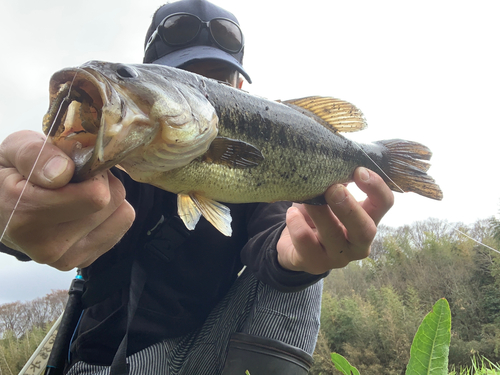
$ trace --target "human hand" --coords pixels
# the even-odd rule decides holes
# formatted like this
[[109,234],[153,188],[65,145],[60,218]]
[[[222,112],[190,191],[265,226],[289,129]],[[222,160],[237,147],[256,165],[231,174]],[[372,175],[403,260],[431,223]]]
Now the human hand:
[[[125,190],[121,182],[108,171],[81,183],[69,183],[73,175],[74,165],[70,158],[54,145],[47,142],[22,197],[2,240],[5,245],[28,255],[36,262],[47,264],[61,270],[69,270],[75,267],[86,267],[115,245],[131,226],[135,216],[135,211],[125,199]],[[0,234],[4,230],[44,141],[45,135],[29,131],[22,131],[11,134],[0,146]]]
[[302,271],[314,274],[321,274],[331,269],[344,267],[351,261],[366,258],[370,252],[370,247],[376,234],[376,227],[382,218],[393,205],[394,197],[392,192],[379,175],[363,167],[355,169],[354,181],[359,188],[368,195],[364,202],[357,202],[344,185],[333,185],[326,191],[325,196],[328,205],[316,206],[295,204],[288,210],[286,220],[287,224],[277,244],[278,258],[280,265],[286,269],[294,271]]

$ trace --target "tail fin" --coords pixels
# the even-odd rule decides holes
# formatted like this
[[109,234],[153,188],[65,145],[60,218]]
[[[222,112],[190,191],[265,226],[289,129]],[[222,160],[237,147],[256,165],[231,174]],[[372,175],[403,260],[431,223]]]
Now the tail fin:
[[430,164],[422,160],[430,160],[432,153],[429,148],[419,143],[397,139],[374,142],[385,148],[384,157],[386,160],[385,166],[389,170],[385,170],[386,176],[382,176],[390,188],[394,191],[414,192],[423,196],[433,199],[440,200],[444,197],[440,188],[435,182],[433,178],[426,173],[430,166]]

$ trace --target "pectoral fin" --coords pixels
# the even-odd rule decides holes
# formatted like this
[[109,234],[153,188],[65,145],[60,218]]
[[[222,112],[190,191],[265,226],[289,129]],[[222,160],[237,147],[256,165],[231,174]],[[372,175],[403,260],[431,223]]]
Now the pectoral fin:
[[193,230],[202,215],[219,231],[226,236],[231,236],[232,232],[231,225],[232,218],[231,217],[229,208],[222,204],[196,193],[193,193],[188,195],[182,194],[178,194],[178,214],[188,229]]
[[364,129],[367,125],[364,117],[361,111],[352,104],[342,100],[328,97],[312,96],[303,98],[284,101],[283,103],[314,119],[319,123],[333,131],[344,132],[354,132]]
[[264,160],[262,153],[257,148],[250,144],[243,141],[222,137],[216,137],[210,146],[208,151],[203,155],[202,159],[204,162],[221,164],[233,168],[247,168],[256,166]]

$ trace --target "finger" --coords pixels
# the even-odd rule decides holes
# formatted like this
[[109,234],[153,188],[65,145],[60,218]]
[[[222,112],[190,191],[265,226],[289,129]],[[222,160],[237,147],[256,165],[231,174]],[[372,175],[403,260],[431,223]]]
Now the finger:
[[135,218],[135,212],[131,205],[125,200],[104,222],[69,249],[58,259],[49,265],[65,272],[76,267],[83,268],[88,266],[101,256],[111,249],[125,234],[130,228]]
[[318,273],[322,266],[324,272],[329,269],[345,267],[351,261],[361,259],[369,255],[369,246],[363,246],[361,249],[352,245],[349,241],[349,233],[343,224],[334,214],[328,205],[318,206],[312,206],[306,205],[307,211],[314,221],[317,229],[317,235],[324,249],[322,258],[318,258]]
[[74,168],[74,163],[66,154],[54,145],[45,142],[45,135],[31,131],[21,131],[12,134],[3,141],[0,147],[0,165],[6,168],[15,168],[23,179],[27,179],[30,175],[30,181],[34,184],[38,186],[50,189],[56,189],[67,184],[73,176]]
[[382,218],[394,204],[394,194],[380,176],[374,172],[362,167],[355,169],[354,177],[354,181],[361,190],[367,194],[367,199],[362,204],[363,209],[368,213],[375,223],[378,225]]
[[346,229],[342,223],[334,214],[328,205],[303,205],[314,226],[317,230],[317,235],[325,248],[344,248],[346,245]]
[[[109,183],[101,185],[103,198],[96,205],[96,207],[103,207],[98,210],[94,211],[87,215],[77,216],[77,220],[66,222],[61,222],[59,228],[62,233],[66,233],[67,240],[71,243],[75,243],[81,238],[85,237],[92,231],[100,226],[113,215],[115,215],[117,209],[121,207],[125,201],[125,190],[119,180],[111,174],[108,170],[102,177]],[[108,234],[113,235],[111,231]],[[118,219],[116,223],[120,223]],[[118,227],[116,231],[120,231]]]
[[116,207],[124,201],[125,197],[125,190],[121,182],[109,171],[105,171],[95,176],[88,180],[75,184],[71,183],[56,191],[39,189],[34,195],[34,199],[38,199],[39,195],[42,203],[44,198],[49,202],[45,209],[54,219],[60,222],[75,220],[102,210],[107,207]]
[[29,183],[21,196],[22,188],[27,181],[17,183],[9,183],[8,179],[3,182],[0,197],[6,203],[3,207],[4,210],[12,210],[17,199],[21,197],[14,216],[12,225],[21,227],[29,224],[34,217],[42,218],[44,225],[73,221],[99,211],[109,205],[112,195],[110,191],[110,178],[113,183],[115,195],[125,196],[125,191],[120,182],[116,183],[116,178],[109,173],[102,173],[89,180],[76,184],[69,184],[59,189],[53,190],[45,189]]
[[[135,219],[135,209],[125,200],[120,207],[114,212],[112,216],[105,221],[101,227],[99,227],[99,232],[95,234],[95,231],[89,235],[90,241],[94,242],[94,239],[97,235],[99,239],[102,239],[100,250],[95,252],[88,257],[84,263],[77,265],[80,268],[86,267],[92,263],[102,255],[113,247],[117,243],[118,243],[131,227]],[[118,227],[115,222],[120,222]],[[113,236],[108,235],[113,232]]]
[[[77,213],[68,214],[64,213],[56,213],[61,217],[74,215],[78,219],[71,221],[55,221],[53,217],[42,216],[38,210],[34,220],[32,214],[23,212],[17,212],[7,232],[7,237],[9,241],[15,244],[17,249],[26,253],[34,260],[40,263],[51,264],[63,257],[66,252],[112,216],[118,208],[122,206],[125,200],[125,191],[121,182],[108,171],[106,181],[111,181],[106,194],[110,197],[109,203],[99,210],[88,215],[81,215]],[[104,236],[108,236],[109,241],[113,241],[122,226],[130,226],[124,223],[131,222],[130,216],[122,217],[118,215],[115,220],[116,226],[102,232]],[[91,241],[88,246],[94,246]]]
[[311,228],[315,228],[315,224],[308,212],[307,207],[311,206],[312,207],[322,207],[320,206],[313,206],[306,204],[297,203],[293,203],[292,206],[297,208],[302,214],[306,222]]
[[304,257],[302,253],[305,249],[310,252],[315,251],[315,248],[321,246],[312,228],[308,225],[304,216],[297,207],[292,206],[287,210],[286,219],[286,226],[277,245],[279,263],[286,269],[294,271],[304,271]]
[[376,232],[376,225],[370,216],[343,185],[334,185],[325,192],[325,198],[334,215],[338,218],[345,228],[345,235],[350,248],[355,251],[359,252],[359,254],[352,254],[354,259],[367,256],[369,252],[369,247],[375,236]]
[[[342,225],[335,217],[333,221],[337,222],[337,234],[331,237],[335,239],[331,242],[328,234],[320,236],[318,231],[310,227],[307,223],[306,219],[309,215],[304,215],[299,211],[295,211],[292,207],[287,213],[287,227],[291,241],[290,252],[288,255],[289,263],[282,263],[283,258],[279,257],[280,264],[289,270],[303,271],[313,274],[322,274],[331,269],[345,267],[351,260],[363,258],[367,256],[353,255],[345,239]],[[313,213],[316,221],[320,222],[327,217],[332,218],[332,214],[326,214],[327,206],[314,206],[305,205],[308,212],[317,211]],[[334,230],[333,226],[328,229],[327,233],[332,234]],[[328,220],[320,224],[320,227],[327,224]]]
[[286,223],[293,243],[296,248],[301,248],[320,245],[320,243],[313,228],[309,224],[307,218],[308,215],[304,215],[298,207],[293,206],[288,209],[286,217]]

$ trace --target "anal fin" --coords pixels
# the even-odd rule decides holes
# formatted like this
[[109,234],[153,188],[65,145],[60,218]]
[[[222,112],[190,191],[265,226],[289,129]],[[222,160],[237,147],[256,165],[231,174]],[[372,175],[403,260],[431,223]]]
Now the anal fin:
[[196,225],[201,217],[201,212],[196,205],[189,195],[182,194],[178,194],[177,196],[178,214],[184,223],[187,229],[194,230]]
[[193,231],[202,214],[214,227],[227,237],[232,235],[231,221],[232,221],[229,208],[225,205],[196,193],[192,193],[188,195],[182,194],[178,194],[178,214],[188,229]]

